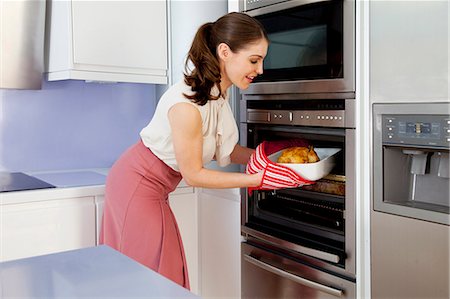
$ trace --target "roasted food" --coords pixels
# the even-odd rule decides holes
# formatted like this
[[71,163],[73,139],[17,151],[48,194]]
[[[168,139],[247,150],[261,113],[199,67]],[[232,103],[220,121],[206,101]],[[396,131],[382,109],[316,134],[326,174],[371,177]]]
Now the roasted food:
[[345,182],[331,180],[323,179],[322,179],[317,181],[314,183],[315,184],[302,186],[303,191],[304,190],[313,191],[323,193],[338,195],[345,196]]
[[293,147],[285,149],[280,156],[277,161],[279,163],[312,163],[317,162],[320,160],[315,151],[314,150],[313,146],[308,146],[310,147]]

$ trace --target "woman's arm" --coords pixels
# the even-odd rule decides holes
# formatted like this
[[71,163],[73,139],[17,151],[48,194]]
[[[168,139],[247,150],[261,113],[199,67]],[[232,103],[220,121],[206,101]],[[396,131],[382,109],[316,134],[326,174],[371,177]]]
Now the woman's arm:
[[256,151],[253,149],[249,149],[251,148],[244,147],[238,144],[237,143],[231,154],[231,162],[234,163],[239,164],[243,164],[243,165],[247,164],[250,158],[251,154],[252,154]]
[[223,172],[204,168],[202,161],[203,147],[202,124],[200,112],[192,105],[188,103],[179,103],[171,107],[168,113],[168,116],[172,131],[172,136],[176,159],[181,173],[186,183],[194,187],[217,188],[256,187],[260,185],[263,173],[249,175],[242,173]]

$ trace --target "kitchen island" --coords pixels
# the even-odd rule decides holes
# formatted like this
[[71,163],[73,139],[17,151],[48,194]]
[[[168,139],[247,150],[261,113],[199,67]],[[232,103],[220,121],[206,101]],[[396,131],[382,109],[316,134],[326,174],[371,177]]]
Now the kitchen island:
[[34,257],[21,259],[0,263],[0,290],[1,298],[90,298],[199,298],[184,288],[107,246],[103,245],[93,247]]

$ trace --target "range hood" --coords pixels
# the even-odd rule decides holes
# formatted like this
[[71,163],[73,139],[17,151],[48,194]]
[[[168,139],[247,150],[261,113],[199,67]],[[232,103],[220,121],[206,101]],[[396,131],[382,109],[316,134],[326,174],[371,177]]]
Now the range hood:
[[46,0],[0,0],[0,88],[11,89],[40,89],[44,65],[44,46],[45,24],[45,14]]

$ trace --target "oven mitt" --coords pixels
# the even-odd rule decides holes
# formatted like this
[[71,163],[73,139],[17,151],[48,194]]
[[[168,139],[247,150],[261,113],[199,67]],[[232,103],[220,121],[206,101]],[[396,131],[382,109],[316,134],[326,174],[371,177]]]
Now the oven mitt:
[[[315,182],[304,179],[288,167],[281,165],[271,161],[266,154],[266,148],[269,144],[269,150],[275,152],[282,149],[279,144],[275,144],[275,146],[270,146],[270,142],[265,141],[256,147],[256,151],[251,156],[246,168],[246,174],[253,174],[264,170],[264,174],[262,180],[261,185],[257,187],[249,187],[248,191],[250,195],[255,190],[272,190],[284,188],[294,188],[306,185],[312,184]],[[301,146],[299,145],[294,145],[285,143],[285,148],[296,146]],[[274,148],[278,148],[277,150],[273,151]]]

